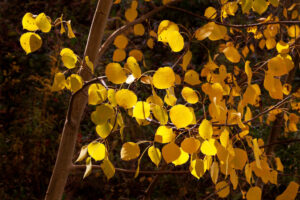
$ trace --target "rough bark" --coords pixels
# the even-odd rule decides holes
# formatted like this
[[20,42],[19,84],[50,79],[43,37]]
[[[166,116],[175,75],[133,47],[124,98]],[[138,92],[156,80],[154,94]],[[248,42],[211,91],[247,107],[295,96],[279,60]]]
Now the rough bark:
[[[51,178],[46,194],[45,199],[48,200],[57,200],[61,199],[64,191],[65,185],[69,176],[77,137],[78,132],[80,124],[85,107],[87,103],[87,99],[86,90],[84,90],[74,97],[73,102],[68,109],[68,114],[64,126],[58,152],[56,161]],[[94,16],[85,50],[84,57],[88,56],[91,62],[95,63],[95,59],[96,55],[101,43],[108,16],[112,5],[112,0],[99,0],[97,6]],[[86,81],[90,80],[93,77],[88,67],[82,66],[78,74]]]

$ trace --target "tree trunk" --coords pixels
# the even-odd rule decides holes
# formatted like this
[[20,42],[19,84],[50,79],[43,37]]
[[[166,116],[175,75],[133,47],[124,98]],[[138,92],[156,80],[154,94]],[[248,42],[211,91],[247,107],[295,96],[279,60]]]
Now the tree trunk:
[[[62,197],[67,179],[70,173],[71,166],[73,165],[72,162],[76,141],[81,119],[87,102],[87,89],[74,96],[73,103],[69,105],[67,117],[65,123],[63,130],[56,161],[50,181],[46,194],[45,199],[48,200],[60,200]],[[85,50],[84,57],[88,56],[91,62],[95,63],[95,58],[103,37],[104,31],[109,13],[112,5],[112,0],[99,0],[97,6],[94,16]],[[86,81],[90,80],[93,77],[88,67],[82,66],[79,71],[79,75]]]

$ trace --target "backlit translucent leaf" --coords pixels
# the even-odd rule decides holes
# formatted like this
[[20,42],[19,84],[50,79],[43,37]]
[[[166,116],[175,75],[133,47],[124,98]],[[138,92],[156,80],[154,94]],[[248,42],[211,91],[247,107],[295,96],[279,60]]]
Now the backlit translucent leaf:
[[216,189],[217,193],[220,198],[224,198],[228,196],[230,192],[230,187],[226,181],[222,181],[216,184]]
[[191,61],[192,57],[192,53],[189,49],[183,57],[182,63],[180,65],[184,71],[186,71],[187,67]]
[[272,58],[268,61],[268,72],[274,76],[281,76],[287,74],[290,70],[294,68],[294,63],[287,57],[282,57],[278,55]]
[[210,172],[211,178],[214,184],[216,184],[218,179],[219,171],[219,166],[217,161],[214,161],[212,165],[211,164]]
[[65,48],[61,50],[60,55],[61,55],[64,66],[68,68],[69,69],[75,68],[77,60],[77,56],[76,55],[72,50],[68,48]]
[[159,126],[155,134],[155,139],[154,137],[155,142],[164,143],[168,143],[174,140],[176,135],[173,132],[172,128],[171,128],[164,126]]
[[293,181],[291,182],[290,182],[288,186],[284,192],[278,196],[277,195],[276,200],[294,200],[296,198],[299,188],[299,184]]
[[73,74],[69,76],[66,81],[66,88],[70,90],[70,91],[74,93],[80,89],[81,89],[83,84],[83,80],[82,80],[81,76],[80,76],[76,74]]
[[215,139],[208,139],[210,140],[206,140],[202,143],[201,148],[201,152],[206,155],[212,155],[212,156],[216,154],[217,152],[217,150],[215,146]]
[[183,105],[179,104],[174,106],[170,109],[170,111],[169,115],[172,122],[177,128],[183,128],[191,124],[191,123],[193,119],[193,114],[188,107],[187,107]]
[[251,187],[248,191],[246,195],[246,199],[249,200],[261,200],[262,193],[261,189],[257,186],[253,187]]
[[215,19],[217,15],[216,9],[212,7],[207,7],[209,8],[206,8],[204,15],[206,17],[210,19]]
[[214,24],[210,23],[208,23],[206,24],[198,29],[197,29],[195,33],[195,38],[196,36],[197,40],[203,40],[210,36],[211,35],[214,28]]
[[56,73],[55,75],[53,84],[51,88],[51,91],[56,91],[63,90],[65,87],[66,82],[64,74],[60,72]]
[[125,82],[127,78],[126,74],[124,70],[119,63],[110,63],[106,66],[105,73],[106,77],[107,75],[108,80],[115,84],[121,84]]
[[36,18],[36,24],[41,31],[47,33],[51,30],[51,22],[45,14],[46,13],[40,13]]
[[154,116],[162,125],[165,125],[168,121],[168,115],[166,109],[165,109],[162,107],[158,105],[154,105],[151,109]]
[[88,146],[86,145],[82,147],[79,155],[76,161],[74,162],[79,162],[83,160],[87,157],[88,153],[87,155],[88,151],[88,147],[87,149]]
[[70,20],[66,22],[68,29],[68,38],[75,38],[75,34],[73,32],[71,25],[71,20]]
[[265,0],[253,0],[253,4],[252,5],[253,11],[257,12],[260,16],[262,14],[267,10],[268,6],[268,2]]
[[276,40],[273,38],[268,38],[266,41],[266,46],[268,50],[275,48],[276,44]]
[[99,161],[103,160],[106,154],[106,149],[104,144],[97,142],[93,142],[88,145],[88,152],[91,157],[97,161]]
[[196,177],[198,179],[199,179],[204,175],[205,171],[204,163],[202,159],[199,159],[197,158],[191,161],[189,169],[192,175]]
[[91,105],[96,105],[101,103],[106,100],[107,96],[107,91],[105,87],[101,84],[93,84],[89,87],[88,94],[88,103]]
[[238,177],[235,170],[231,170],[230,173],[230,180],[233,186],[234,191],[237,187],[238,185]]
[[114,62],[119,62],[123,61],[126,57],[126,53],[124,49],[116,49],[113,54],[113,58],[112,58]]
[[184,87],[181,92],[181,93],[183,97],[188,103],[193,104],[197,103],[199,100],[197,93],[191,88],[189,87]]
[[297,25],[293,25],[289,27],[288,30],[288,35],[293,38],[297,38],[300,34],[300,27]]
[[113,128],[112,124],[108,122],[105,122],[105,123],[97,125],[96,127],[96,131],[99,136],[103,139],[105,139],[111,132]]
[[253,0],[242,0],[241,3],[242,11],[243,13],[247,13],[247,15],[252,7]]
[[34,31],[38,30],[38,25],[37,27],[35,18],[32,13],[27,12],[23,17],[22,19],[22,23],[23,29],[25,29],[29,31]]
[[280,40],[282,41],[280,41],[276,44],[276,48],[278,52],[279,53],[284,54],[289,53],[289,44],[284,42],[285,41]]
[[245,166],[245,176],[248,183],[251,184],[252,173],[252,169],[250,164],[247,163]]
[[179,147],[174,143],[172,142],[173,143],[166,144],[162,149],[162,155],[167,164],[168,164],[174,161],[178,158],[179,158],[181,152]]
[[150,115],[150,104],[146,102],[142,101],[138,101],[140,102],[137,102],[133,110],[133,117],[137,118],[138,119],[145,119],[149,117]]
[[261,152],[258,145],[257,140],[256,138],[252,140],[253,145],[253,149],[256,163],[257,168],[261,169],[260,159],[259,157],[261,154]]
[[198,150],[200,146],[200,142],[199,140],[192,137],[188,137],[190,138],[186,138],[181,142],[181,146],[182,150],[190,154],[196,153]]
[[239,53],[235,47],[231,46],[227,47],[223,50],[223,52],[228,60],[233,63],[237,63],[239,62],[241,57]]
[[224,37],[227,36],[227,28],[224,26],[215,24],[214,22],[210,22],[213,27],[213,29],[211,33],[208,37],[210,40],[214,41],[222,39],[226,38]]
[[192,70],[187,70],[189,71],[186,71],[184,78],[184,82],[185,82],[193,86],[198,85],[201,83],[200,78],[199,80],[199,75],[196,71]]
[[127,161],[137,158],[140,154],[140,149],[138,144],[131,142],[126,142],[128,143],[124,143],[121,150],[121,159]]
[[96,107],[96,110],[92,112],[91,117],[92,122],[96,124],[97,125],[106,123],[107,121],[108,120],[114,117],[114,110],[111,105],[107,104],[103,104],[101,105]]
[[248,159],[247,152],[245,150],[238,148],[234,148],[234,153],[235,155],[232,161],[233,167],[234,168],[240,170],[242,170],[244,167]]
[[205,119],[203,120],[202,121],[199,127],[198,131],[200,135],[203,139],[210,139],[212,137],[213,133],[212,123],[209,121]]
[[138,36],[143,36],[145,32],[145,29],[143,25],[141,24],[136,24],[135,26],[134,24],[133,31],[134,29],[134,34]]
[[182,148],[180,148],[181,153],[179,157],[177,159],[172,162],[175,166],[180,165],[182,165],[186,163],[189,159],[189,154],[182,150]]
[[229,142],[229,132],[227,128],[225,128],[222,132],[220,136],[220,141],[222,146],[226,148]]
[[88,56],[85,56],[85,60],[86,64],[89,68],[91,71],[93,75],[94,72],[94,64],[90,61]]
[[109,89],[107,92],[107,97],[110,103],[113,107],[117,105],[117,103],[115,97],[115,90],[113,89]]
[[178,52],[182,50],[184,46],[184,40],[181,34],[177,31],[168,31],[168,37],[167,35],[168,44],[169,44],[172,51],[174,52]]
[[127,58],[126,67],[130,68],[129,69],[132,73],[134,77],[135,78],[137,79],[141,77],[141,70],[138,63],[137,64],[137,60],[135,59],[136,58],[131,56]]
[[132,108],[136,103],[137,101],[137,95],[136,97],[135,93],[130,90],[126,89],[122,89],[118,91],[117,91],[115,95],[116,101],[118,105],[126,109]]
[[156,88],[161,89],[166,89],[174,85],[175,81],[175,74],[171,67],[161,67],[154,73],[153,78],[153,84]]
[[126,36],[122,34],[120,35],[119,35],[115,38],[114,43],[115,46],[120,49],[125,49],[128,43],[128,40]]
[[115,172],[115,168],[111,162],[107,159],[104,159],[101,165],[100,166],[103,172],[107,178],[107,180],[108,180],[114,176]]
[[21,46],[26,53],[27,54],[28,54],[37,50],[42,46],[42,40],[40,36],[38,34],[30,32],[29,32],[22,34],[20,38],[20,42]]
[[156,147],[152,146],[148,149],[148,155],[152,162],[158,167],[161,160],[161,153],[159,149],[160,148],[154,148]]

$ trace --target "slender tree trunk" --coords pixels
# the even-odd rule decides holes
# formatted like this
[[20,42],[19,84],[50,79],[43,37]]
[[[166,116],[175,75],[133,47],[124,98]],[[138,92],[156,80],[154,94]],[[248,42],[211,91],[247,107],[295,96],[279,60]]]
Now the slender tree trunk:
[[[73,158],[77,135],[84,110],[87,103],[87,99],[86,90],[84,90],[74,97],[73,103],[69,105],[67,117],[65,123],[63,130],[56,161],[51,178],[46,194],[45,199],[48,200],[61,200],[67,180],[70,173],[70,170],[73,164],[71,159]],[[85,50],[84,57],[88,56],[91,62],[95,63],[96,55],[101,43],[108,16],[112,5],[112,0],[99,0],[97,6],[94,16]],[[86,81],[90,80],[93,77],[88,67],[82,66],[78,74]]]

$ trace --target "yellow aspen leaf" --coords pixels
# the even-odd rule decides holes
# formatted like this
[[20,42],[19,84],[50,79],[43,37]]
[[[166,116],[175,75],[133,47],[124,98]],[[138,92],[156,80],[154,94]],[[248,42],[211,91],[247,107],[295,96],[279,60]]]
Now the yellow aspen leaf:
[[136,9],[134,8],[130,8],[126,10],[125,13],[125,18],[130,22],[134,21],[138,15],[138,13]]
[[130,91],[132,90],[124,89],[120,89],[122,90],[118,90],[115,95],[116,101],[118,105],[126,109],[132,108],[136,103],[137,101],[137,97],[134,92]]
[[254,105],[256,104],[256,100],[261,93],[259,86],[256,84],[252,84],[254,85],[249,85],[246,90],[243,96],[243,105],[245,105],[249,104]]
[[165,126],[161,126],[159,127],[158,127],[157,131],[156,131],[154,140],[155,142],[164,143],[170,143],[170,142],[174,141],[176,135],[173,132],[172,128],[170,128]]
[[72,29],[71,24],[71,20],[70,20],[66,22],[68,30],[68,38],[75,38],[76,37]]
[[269,0],[269,1],[274,7],[278,7],[279,3],[279,0]]
[[120,49],[125,49],[128,43],[128,39],[125,35],[121,34],[122,35],[119,35],[115,38],[114,43],[115,46]]
[[202,40],[206,39],[208,37],[212,34],[212,32],[214,29],[214,24],[212,23],[208,23],[198,29],[196,30],[195,35],[196,39],[201,41]]
[[153,78],[153,83],[154,87],[158,88],[159,89],[166,89],[172,87],[170,86],[174,86],[175,80],[175,74],[172,68],[168,67],[161,67],[154,73]]
[[84,174],[83,179],[91,174],[92,170],[92,166],[91,157],[88,157],[86,160],[86,169]]
[[288,35],[293,38],[297,38],[300,34],[300,29],[298,25],[293,25],[289,27],[288,30]]
[[181,79],[180,75],[176,74],[175,75],[175,85],[181,85]]
[[171,121],[177,128],[182,128],[186,127],[191,124],[191,123],[193,119],[193,114],[188,107],[187,107],[183,105],[179,104],[174,106],[170,109],[170,113],[169,113]]
[[248,183],[251,184],[252,173],[252,169],[250,164],[247,163],[245,166],[245,176]]
[[227,147],[229,143],[229,132],[227,128],[225,128],[222,132],[220,136],[220,140],[221,144],[224,148],[228,148]]
[[105,87],[101,84],[93,84],[89,87],[88,94],[88,103],[91,105],[96,105],[101,103],[106,100],[107,96],[107,91]]
[[162,0],[163,4],[163,5],[167,4],[173,0]]
[[233,159],[232,160],[233,168],[238,170],[242,170],[243,169],[245,165],[248,160],[247,152],[245,150],[238,148],[234,148],[233,151],[234,149],[234,154],[235,154]]
[[141,77],[141,70],[138,63],[137,63],[136,59],[132,56],[131,56],[127,58],[126,67],[128,67],[134,77],[135,78],[137,79]]
[[106,123],[109,119],[113,118],[115,113],[113,107],[111,105],[107,104],[102,104],[98,106],[97,106],[95,111],[92,112],[91,117],[92,122],[96,124],[97,125]]
[[209,22],[212,23],[213,29],[211,33],[208,37],[211,41],[214,41],[218,40],[223,39],[227,36],[227,28],[224,26],[215,24],[214,22]]
[[106,77],[107,75],[108,80],[115,84],[121,84],[125,82],[127,78],[126,74],[124,70],[119,63],[108,63],[110,64],[106,65],[105,72]]
[[107,178],[108,181],[110,179],[114,176],[115,172],[115,167],[113,165],[110,161],[111,160],[106,159],[105,158],[100,166],[103,172]]
[[113,54],[113,58],[112,58],[114,62],[119,62],[123,61],[126,57],[126,51],[123,49],[116,49]]
[[216,184],[218,179],[219,173],[219,165],[217,161],[214,161],[212,165],[211,164],[210,172],[211,178],[213,183]]
[[124,143],[121,149],[121,159],[127,161],[137,158],[140,154],[140,149],[139,145],[133,142],[126,142],[128,143]]
[[181,93],[183,97],[188,103],[193,104],[197,103],[199,100],[197,93],[191,88],[189,87],[185,87],[183,88]]
[[36,25],[36,21],[34,15],[31,13],[28,12],[23,16],[22,21],[22,25],[24,30],[25,29],[29,31],[34,31],[38,30],[38,26]]
[[91,71],[93,75],[94,72],[94,64],[90,61],[88,56],[85,56],[85,60],[86,64],[89,68]]
[[147,46],[151,49],[153,49],[154,45],[154,41],[153,38],[149,38],[147,41]]
[[209,8],[206,8],[204,15],[206,17],[209,19],[215,19],[217,15],[216,9],[212,7],[207,7]]
[[65,48],[61,50],[60,55],[61,55],[64,66],[68,68],[68,69],[72,69],[76,67],[77,60],[77,56],[76,55],[72,50],[68,48]]
[[274,76],[281,76],[287,74],[294,66],[294,64],[287,58],[282,57],[278,56],[271,58],[268,62],[268,72],[272,74]]
[[292,200],[296,199],[297,194],[299,189],[299,184],[293,181],[291,182],[290,182],[286,189],[283,193],[276,197],[276,200]]
[[173,142],[170,143],[165,145],[162,149],[162,155],[167,164],[168,164],[174,161],[178,158],[179,158],[181,152],[179,147]]
[[257,168],[261,169],[261,164],[259,156],[261,155],[261,152],[258,145],[257,140],[256,138],[252,140],[253,145],[253,149],[256,163]]
[[173,94],[167,90],[167,93],[164,98],[164,102],[168,105],[170,106],[174,106],[176,104],[177,100],[177,99],[174,94]]
[[265,46],[266,42],[266,40],[262,39],[261,39],[259,43],[260,50],[261,48],[263,50]]
[[134,0],[131,2],[131,8],[133,9],[137,9],[138,5],[138,1]]
[[42,46],[42,40],[40,36],[38,34],[30,32],[29,32],[22,34],[20,38],[20,42],[21,46],[26,53],[27,54],[28,54],[37,50]]
[[202,159],[199,159],[197,158],[195,159],[190,162],[190,166],[189,169],[192,175],[196,177],[198,179],[199,179],[204,175],[205,171],[204,163]]
[[217,193],[220,198],[224,198],[228,196],[230,192],[230,187],[226,181],[222,181],[218,183],[217,183],[215,188]]
[[252,8],[254,12],[256,12],[260,15],[261,15],[267,10],[268,6],[268,2],[264,0],[253,0]]
[[289,118],[289,127],[288,125],[289,131],[295,132],[298,131],[297,126],[297,125],[299,121],[299,116],[293,113],[290,113]]
[[113,125],[107,121],[108,122],[103,123],[105,124],[100,124],[96,126],[96,131],[99,136],[103,139],[105,139],[111,132],[113,128]]
[[69,76],[66,81],[66,88],[70,90],[70,91],[74,93],[80,89],[81,89],[83,85],[83,81],[82,77],[76,74],[73,74]]
[[149,117],[150,115],[150,104],[146,102],[142,101],[138,101],[134,107],[133,112],[133,117],[137,118],[138,119],[145,119]]
[[246,46],[242,49],[242,53],[245,58],[246,58],[249,52],[249,48]]
[[182,150],[182,148],[180,148],[180,152],[181,152],[180,156],[175,160],[172,162],[175,166],[182,165],[186,163],[189,159],[189,154]]
[[283,13],[282,13],[285,18],[288,19],[287,12],[287,8],[284,8],[283,11]]
[[291,15],[291,19],[297,19],[298,15],[298,11],[297,10],[293,10]]
[[158,167],[161,160],[161,153],[159,149],[160,148],[157,148],[153,146],[151,146],[148,150],[148,155],[152,162]]
[[273,38],[268,38],[266,41],[266,46],[268,50],[275,48],[276,44],[276,40]]
[[210,140],[206,140],[202,143],[201,148],[201,152],[206,155],[210,155],[212,156],[216,155],[217,151],[215,144],[215,139],[208,139]]
[[187,67],[191,61],[192,57],[192,52],[189,50],[188,50],[183,57],[182,63],[179,65],[182,67],[183,71],[186,71]]
[[168,31],[167,40],[170,47],[173,52],[179,52],[183,49],[184,45],[184,40],[182,36],[179,32],[180,31]]
[[204,139],[211,139],[213,134],[213,130],[212,123],[209,121],[205,119],[204,118],[201,123],[198,130],[200,136]]
[[276,44],[276,48],[278,52],[278,53],[283,54],[289,53],[289,44],[284,42],[285,41],[280,40],[282,41],[280,41]]
[[51,22],[45,14],[46,13],[41,13],[36,17],[35,21],[36,19],[36,24],[39,29],[43,32],[48,33],[51,29]]
[[182,150],[190,154],[196,153],[198,150],[200,146],[200,142],[199,140],[192,137],[188,138],[186,138],[181,142],[181,146]]
[[171,34],[171,32],[175,31],[179,32],[179,28],[178,25],[173,22],[172,22],[168,20],[162,20],[158,28],[158,41],[164,42],[168,42],[168,36],[170,32]]
[[277,180],[278,172],[276,170],[272,170],[271,172],[270,183],[277,185]]
[[56,73],[55,75],[53,84],[51,88],[51,91],[56,91],[63,90],[65,87],[66,82],[64,74],[60,72]]
[[104,159],[106,154],[106,149],[104,144],[97,142],[93,142],[88,145],[88,152],[91,157],[97,161],[100,161]]
[[250,61],[246,61],[245,64],[245,72],[247,75],[248,85],[252,84],[251,83],[252,77],[252,71],[249,65],[250,65]]
[[235,47],[231,46],[227,47],[223,50],[223,52],[224,54],[229,61],[233,63],[237,63],[239,62],[241,57],[238,51]]
[[251,187],[248,191],[246,195],[246,199],[249,200],[261,200],[262,193],[261,188],[260,188],[257,186],[253,187]]
[[136,24],[135,26],[134,24],[133,31],[134,29],[134,34],[137,36],[143,36],[145,32],[145,28],[144,28],[143,24]]
[[60,31],[60,35],[61,34],[65,33],[65,29],[63,23],[63,15],[61,15],[60,19],[59,17],[61,27]]
[[241,3],[242,10],[243,14],[245,14],[243,13],[249,14],[250,9],[252,8],[253,0],[242,0]]
[[129,52],[129,56],[131,56],[135,58],[138,62],[142,61],[143,57],[143,53],[139,50],[138,49],[134,49]]
[[83,160],[87,157],[88,153],[88,148],[87,147],[89,146],[86,145],[82,147],[79,155],[75,162],[75,163],[78,162],[82,161]]
[[[248,121],[252,119],[252,113],[249,107],[247,105],[245,116],[245,121]],[[250,121],[248,124],[251,125]]]
[[121,0],[115,0],[114,3],[115,4],[120,4],[121,2]]
[[107,92],[107,97],[111,105],[114,107],[117,105],[115,97],[115,90],[113,89],[109,89]]
[[185,82],[193,86],[200,84],[201,82],[199,78],[199,74],[195,71],[193,70],[190,70],[186,71],[184,78],[184,82]]
[[154,105],[151,109],[154,116],[160,123],[160,124],[164,125],[167,124],[168,120],[168,115],[166,109],[165,109],[162,107],[158,105]]
[[233,186],[233,188],[235,191],[238,185],[238,177],[235,170],[234,169],[230,171],[230,180]]

